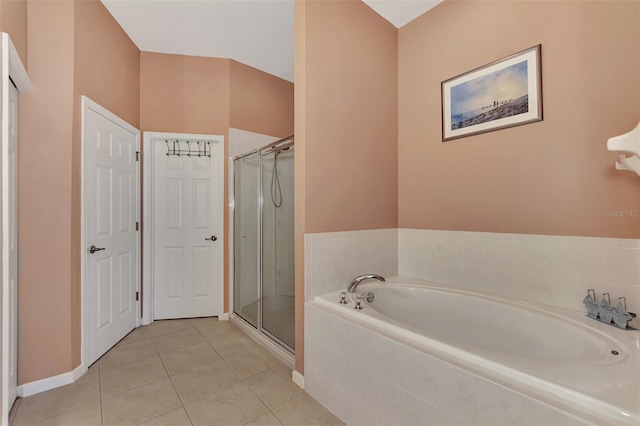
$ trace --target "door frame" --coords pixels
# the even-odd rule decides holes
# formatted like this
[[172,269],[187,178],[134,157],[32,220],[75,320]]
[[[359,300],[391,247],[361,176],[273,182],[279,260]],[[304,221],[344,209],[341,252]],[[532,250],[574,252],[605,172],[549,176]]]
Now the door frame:
[[[87,278],[86,274],[88,257],[87,254],[86,228],[85,199],[85,147],[86,141],[85,134],[87,113],[90,110],[96,113],[118,125],[127,131],[135,135],[136,139],[136,151],[140,152],[140,131],[132,125],[84,95],[81,98],[82,105],[81,108],[82,112],[81,123],[81,243],[81,337],[81,361],[82,375],[86,372],[88,368],[86,364],[86,352],[87,336],[86,317],[87,313],[85,296],[86,297],[85,287],[87,283]],[[141,277],[141,241],[140,232],[136,232],[136,243],[138,250],[136,266],[136,291],[140,293]],[[135,178],[136,198],[136,221],[140,223],[140,191],[141,187],[140,182],[140,162],[136,160],[136,174]],[[139,300],[136,304],[136,327],[140,326],[140,313],[141,305]]]
[[[8,176],[4,177],[7,172],[9,138],[8,121],[9,117],[8,108],[9,101],[8,96],[9,85],[13,83],[17,88],[19,96],[28,93],[31,87],[30,78],[10,37],[7,33],[1,33],[0,48],[1,68],[0,105],[1,117],[0,124],[2,159],[2,238],[2,350],[2,417],[0,422],[3,426],[8,424],[8,418],[10,409],[8,397],[9,381],[9,315],[8,249],[8,205],[6,201],[8,196]],[[20,266],[18,261],[18,276]]]
[[[153,280],[153,250],[154,240],[152,231],[154,222],[153,214],[154,166],[154,157],[152,149],[153,139],[196,139],[220,143],[220,157],[216,165],[219,171],[219,181],[218,186],[222,199],[219,219],[213,224],[220,230],[215,232],[222,242],[221,258],[219,263],[222,267],[218,274],[218,278],[222,284],[219,299],[220,320],[224,315],[224,244],[226,232],[224,228],[224,216],[225,208],[224,187],[225,139],[223,135],[192,134],[169,132],[151,132],[145,131],[143,135],[143,153],[142,157],[143,177],[142,185],[144,189],[143,198],[143,206],[142,225],[143,239],[142,250],[143,254],[142,267],[143,276],[142,285],[142,324],[147,325],[153,322],[153,295],[154,289],[152,284]],[[150,232],[145,232],[146,228]]]

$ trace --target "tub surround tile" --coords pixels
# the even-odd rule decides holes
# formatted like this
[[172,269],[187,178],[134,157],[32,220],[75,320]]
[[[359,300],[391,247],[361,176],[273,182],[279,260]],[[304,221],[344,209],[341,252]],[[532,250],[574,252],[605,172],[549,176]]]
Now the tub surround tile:
[[[588,422],[503,386],[492,382],[473,373],[447,363],[398,341],[377,334],[365,326],[334,315],[315,302],[305,304],[305,391],[348,424],[375,424],[373,419],[377,417],[377,424],[401,425],[460,425],[464,424],[491,425],[584,425]],[[285,424],[291,424],[278,416]]]
[[527,426],[547,426],[551,425],[558,426],[580,426],[591,425],[591,423],[581,420],[553,408],[545,404],[530,400],[528,400],[526,408],[527,420]]
[[442,362],[435,359],[419,351],[409,348],[406,352],[406,361],[404,365],[404,375],[402,383],[404,388],[425,402],[432,404],[436,403],[437,387],[436,389],[438,369],[441,367]]
[[344,413],[339,416],[344,422],[350,426],[370,426],[378,424],[378,415],[376,411],[354,399],[347,393],[347,408]]
[[346,288],[348,284],[354,277],[366,273],[377,273],[384,276],[393,276],[398,274],[398,236],[397,229],[373,230],[311,234],[305,234],[305,300],[309,301],[318,295]]
[[376,382],[375,389],[377,389],[377,394],[376,403],[379,415],[395,424],[406,424],[407,418],[407,398],[409,394],[405,390],[386,380],[381,377],[375,377]]
[[606,280],[606,247],[601,245],[592,245],[580,244],[578,245],[571,245],[571,275],[577,278],[589,279],[593,280],[602,281]]
[[[373,356],[374,370],[380,377],[391,382],[395,382],[402,379],[403,375],[403,369],[406,368],[406,356],[407,348],[387,338],[376,335],[371,335],[374,340],[371,346],[376,349],[371,352]],[[391,420],[388,416],[384,416]]]
[[435,401],[435,405],[444,411],[460,419],[467,424],[472,424],[476,423],[477,401],[478,393],[476,376],[445,363],[440,363],[440,367],[437,371],[436,386],[437,389]]
[[617,283],[632,285],[637,285],[640,281],[640,249],[634,248],[611,247],[607,247],[606,252],[606,277],[607,281]]
[[[341,288],[342,284],[342,272],[344,267],[343,262],[343,240],[339,237],[332,238],[329,238],[327,242],[327,259],[326,282],[327,290],[334,288]],[[340,265],[340,267],[329,267],[329,265]]]
[[[309,290],[307,293],[308,300],[312,300],[315,295],[322,294],[328,292],[328,268],[330,267],[328,263],[328,241],[326,238],[322,239],[315,237],[311,239],[310,249],[311,255],[310,275]],[[331,269],[338,269],[339,265],[331,265]]]
[[[439,426],[445,424],[441,411],[420,399],[410,394],[407,394],[405,405],[406,415],[403,424],[410,426]],[[492,423],[496,425],[500,423]]]
[[[583,311],[582,300],[588,288],[595,288],[597,293],[611,292],[614,297],[614,290],[624,290],[618,285],[623,284],[640,288],[640,240],[585,237],[486,233],[408,229],[398,229],[398,275],[470,289],[486,293],[575,310]],[[580,280],[599,282],[599,286],[587,287],[576,287],[577,284],[586,284]],[[626,294],[615,293],[616,298]],[[640,298],[631,304],[640,304]]]
[[482,379],[477,379],[477,404],[476,423],[488,425],[523,425],[527,423],[527,398],[515,392],[509,390],[503,387]]

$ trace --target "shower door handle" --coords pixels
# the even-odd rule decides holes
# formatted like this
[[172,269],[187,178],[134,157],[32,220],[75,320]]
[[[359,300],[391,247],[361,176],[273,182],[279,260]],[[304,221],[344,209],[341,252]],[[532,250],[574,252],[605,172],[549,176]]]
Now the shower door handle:
[[210,236],[212,237],[206,238],[205,239],[205,240],[214,242],[217,241],[217,236],[215,235]]

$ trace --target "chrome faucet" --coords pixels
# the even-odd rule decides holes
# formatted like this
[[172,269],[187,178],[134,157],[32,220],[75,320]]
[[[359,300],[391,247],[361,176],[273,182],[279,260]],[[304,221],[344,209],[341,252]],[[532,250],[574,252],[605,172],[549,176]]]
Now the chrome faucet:
[[348,287],[347,292],[350,293],[356,293],[357,286],[363,281],[365,280],[372,279],[376,279],[382,282],[386,282],[385,278],[379,275],[375,274],[364,274],[366,275],[361,275],[353,279]]

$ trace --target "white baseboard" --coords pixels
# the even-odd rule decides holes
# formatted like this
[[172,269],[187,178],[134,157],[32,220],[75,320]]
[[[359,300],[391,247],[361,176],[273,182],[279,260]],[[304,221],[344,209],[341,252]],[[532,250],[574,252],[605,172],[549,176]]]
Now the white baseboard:
[[297,371],[293,369],[292,374],[292,381],[298,386],[302,389],[304,389],[304,376]]
[[72,383],[82,377],[86,371],[85,367],[81,364],[72,371],[47,378],[23,384],[17,387],[17,396],[22,397],[26,397]]
[[229,319],[229,313],[227,312],[228,313],[224,313],[218,316],[218,319],[221,321],[228,321]]

